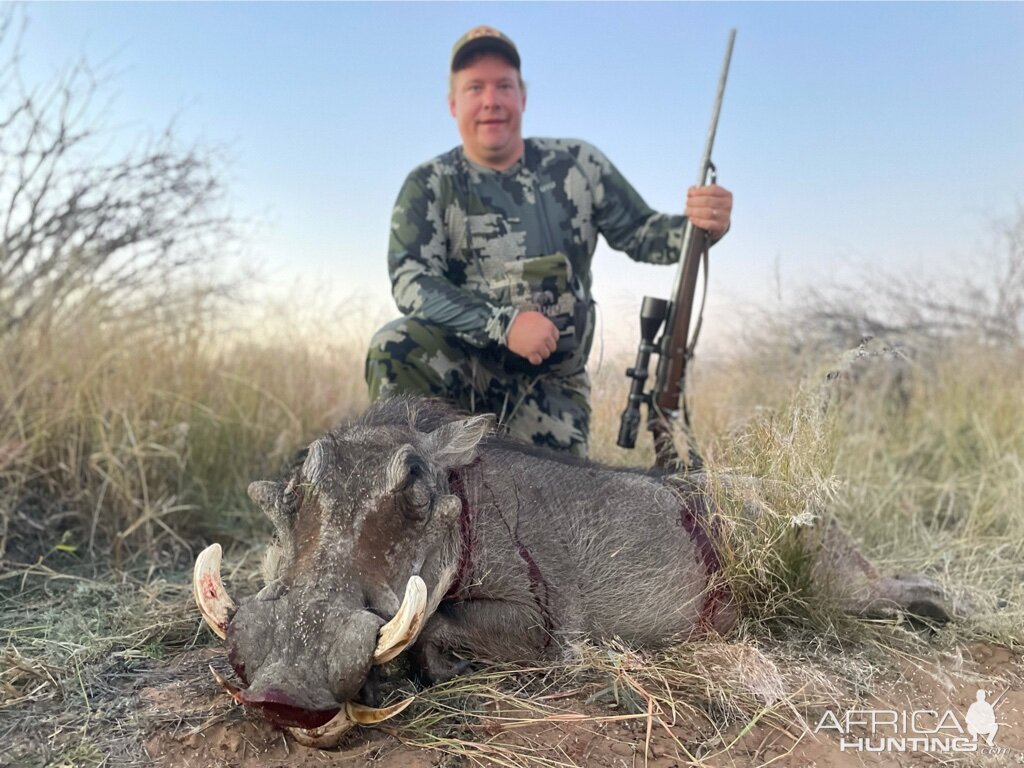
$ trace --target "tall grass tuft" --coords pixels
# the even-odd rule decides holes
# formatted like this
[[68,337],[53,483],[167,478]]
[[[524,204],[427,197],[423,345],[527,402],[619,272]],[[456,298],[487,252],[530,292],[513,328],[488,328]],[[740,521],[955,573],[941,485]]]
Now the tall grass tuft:
[[[974,613],[976,621],[959,625],[960,638],[973,634],[1013,644],[1024,642],[1024,518],[1019,514],[1024,502],[1024,423],[1017,417],[1024,402],[1024,351],[1013,347],[982,345],[968,340],[949,339],[945,343],[906,347],[898,377],[891,376],[891,360],[876,360],[860,377],[840,387],[826,375],[836,367],[795,363],[792,368],[809,372],[792,389],[789,398],[774,403],[766,396],[756,408],[735,402],[735,411],[750,414],[728,431],[706,435],[715,470],[762,478],[761,495],[777,518],[767,537],[822,515],[834,516],[882,572],[921,572],[943,582],[963,611]],[[796,589],[804,571],[790,560],[787,580]],[[740,562],[757,562],[751,551]],[[821,621],[835,621],[825,613]]]
[[251,330],[233,329],[196,306],[191,313],[152,317],[145,325],[108,321],[101,310],[81,313],[72,327],[29,326],[0,339],[0,550],[10,561],[23,562],[60,550],[110,553],[118,565],[141,555],[179,554],[206,537],[244,538],[258,525],[243,494],[247,483],[256,478],[276,474],[301,445],[344,415],[360,410],[365,403],[359,330],[343,325],[317,324],[315,332],[305,313],[273,314],[255,321]]

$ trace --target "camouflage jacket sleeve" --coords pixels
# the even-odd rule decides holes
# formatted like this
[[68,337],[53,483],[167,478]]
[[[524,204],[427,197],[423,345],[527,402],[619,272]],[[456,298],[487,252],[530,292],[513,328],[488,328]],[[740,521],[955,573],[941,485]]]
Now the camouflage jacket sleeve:
[[514,307],[497,305],[462,286],[458,275],[465,270],[460,262],[448,263],[453,248],[446,225],[446,212],[442,201],[444,185],[451,184],[451,179],[434,164],[429,163],[414,170],[407,178],[400,192],[392,214],[388,261],[393,295],[400,312],[429,319],[448,329],[463,341],[478,347],[506,342],[508,329],[517,312]]
[[613,249],[624,251],[633,259],[640,262],[663,264],[675,263],[679,260],[684,216],[656,212],[650,207],[604,154],[594,146],[581,141],[579,160],[594,192],[594,208],[597,227]]

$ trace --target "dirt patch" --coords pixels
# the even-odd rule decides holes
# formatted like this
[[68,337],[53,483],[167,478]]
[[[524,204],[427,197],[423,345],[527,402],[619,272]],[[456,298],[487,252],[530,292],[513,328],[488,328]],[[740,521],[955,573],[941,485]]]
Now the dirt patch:
[[[221,650],[192,651],[153,671],[156,677],[138,690],[140,723],[147,734],[143,749],[160,766],[285,766],[354,765],[426,767],[501,762],[511,765],[569,765],[608,768],[643,766],[662,768],[699,764],[714,768],[772,765],[787,768],[878,766],[1004,766],[1024,764],[1024,663],[1019,652],[980,643],[956,653],[925,660],[908,655],[897,663],[898,674],[877,684],[851,708],[830,708],[844,728],[847,709],[854,713],[848,732],[818,727],[829,706],[791,712],[788,717],[766,716],[716,729],[712,711],[672,720],[601,703],[590,689],[549,694],[549,702],[557,701],[557,711],[539,718],[533,710],[487,709],[454,726],[448,720],[430,734],[405,728],[405,713],[386,728],[356,730],[336,751],[305,748],[281,732],[247,715],[218,689],[205,665],[223,663]],[[871,747],[879,746],[881,738],[920,735],[886,724],[886,712],[917,714],[917,731],[936,730],[929,738],[961,737],[974,744],[971,735],[957,731],[966,727],[966,713],[978,690],[986,691],[1000,725],[991,748],[981,738],[977,752],[943,752],[933,743],[931,752],[896,752],[891,742],[885,752],[860,751],[842,743],[866,738]],[[855,723],[866,720],[875,712],[875,731]],[[785,709],[784,700],[773,709]]]
[[[824,710],[808,720],[809,730],[787,744],[785,738],[772,738],[764,744],[762,755],[752,754],[753,758],[775,759],[774,766],[833,766],[843,768],[858,766],[1007,766],[1024,764],[1024,668],[1020,653],[1001,647],[978,643],[953,656],[925,662],[908,656],[900,661],[901,675],[884,682],[851,712],[850,721],[863,724],[847,726],[845,710],[832,710],[843,732],[834,729]],[[989,701],[996,701],[995,714],[1000,728],[990,748],[983,737],[978,742],[967,731],[967,709],[975,702],[978,689],[986,691]],[[899,751],[901,739],[934,738],[927,751]],[[978,751],[958,751],[953,739],[963,739],[958,744]]]

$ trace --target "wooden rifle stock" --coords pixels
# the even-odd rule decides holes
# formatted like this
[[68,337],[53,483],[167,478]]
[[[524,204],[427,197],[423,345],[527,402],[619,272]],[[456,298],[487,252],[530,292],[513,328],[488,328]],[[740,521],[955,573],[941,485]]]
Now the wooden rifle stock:
[[[708,232],[695,226],[687,218],[682,235],[680,261],[671,298],[664,316],[664,330],[656,345],[650,341],[656,331],[650,328],[651,316],[647,311],[653,299],[646,297],[641,315],[642,335],[636,366],[627,370],[627,374],[633,381],[626,410],[622,417],[617,445],[630,448],[634,446],[641,402],[648,404],[648,427],[654,439],[657,466],[671,470],[683,468],[697,469],[702,463],[690,433],[689,415],[685,399],[685,377],[688,363],[693,353],[700,327],[699,317],[691,342],[690,328],[698,275],[702,259],[705,267],[705,294],[707,287],[707,250],[710,244]],[[734,28],[730,33],[710,124],[696,184],[702,186],[715,182],[715,170],[711,158],[736,32]],[[673,439],[673,425],[682,406],[688,441],[686,462],[682,461]],[[643,385],[648,375],[647,364],[651,352],[657,352],[659,359],[653,391],[643,394]]]
[[[654,440],[657,466],[666,469],[677,469],[684,466],[672,436],[672,426],[682,403],[684,416],[683,425],[689,434],[689,417],[685,404],[685,380],[688,364],[697,340],[696,333],[690,342],[690,330],[697,280],[702,260],[705,268],[705,287],[707,278],[707,252],[709,240],[708,232],[687,222],[687,226],[693,230],[688,249],[681,256],[679,289],[670,307],[665,331],[661,339],[657,374],[651,396],[652,406],[649,411],[648,426]],[[685,466],[691,469],[698,469],[702,462],[691,437],[688,433],[689,444]]]

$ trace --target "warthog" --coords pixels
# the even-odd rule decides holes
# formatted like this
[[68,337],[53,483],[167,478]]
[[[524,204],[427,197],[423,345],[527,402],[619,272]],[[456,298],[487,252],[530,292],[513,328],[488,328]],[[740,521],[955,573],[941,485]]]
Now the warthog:
[[[495,434],[490,416],[465,417],[432,400],[396,399],[377,403],[357,422],[334,430],[310,444],[303,464],[283,482],[252,482],[248,493],[272,520],[277,533],[265,561],[266,588],[235,607],[225,593],[219,577],[220,548],[214,544],[198,558],[195,573],[195,598],[213,630],[228,641],[230,660],[245,688],[221,681],[238,701],[289,727],[303,743],[332,745],[352,722],[374,723],[400,710],[407,702],[379,711],[358,703],[373,668],[407,649],[428,680],[445,680],[465,668],[459,659],[526,660],[551,656],[575,637],[618,638],[635,645],[662,646],[708,632],[725,633],[733,626],[737,614],[720,572],[723,538],[703,475],[666,476],[609,467],[538,449]],[[851,607],[861,611],[887,606],[944,617],[940,591],[924,579],[883,579],[835,532],[813,538],[820,566],[837,569]]]

